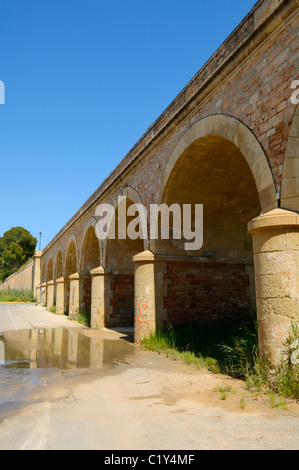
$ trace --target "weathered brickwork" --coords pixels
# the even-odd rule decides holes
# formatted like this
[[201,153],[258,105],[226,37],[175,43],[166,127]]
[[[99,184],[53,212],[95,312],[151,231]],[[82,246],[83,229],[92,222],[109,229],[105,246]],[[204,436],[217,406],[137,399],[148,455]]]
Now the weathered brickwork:
[[[236,117],[249,127],[258,139],[267,156],[278,191],[280,189],[285,151],[290,129],[294,115],[296,106],[290,102],[290,98],[293,91],[291,85],[293,81],[299,78],[298,43],[296,39],[299,26],[299,19],[297,18],[275,38],[264,46],[260,52],[253,58],[225,84],[221,88],[215,99],[210,101],[199,110],[190,121],[190,125],[200,117],[221,113]],[[159,183],[169,154],[182,135],[178,131],[172,143],[158,153],[156,157],[147,161],[144,168],[138,168],[138,183],[137,188],[144,196],[145,204],[155,202],[155,189]],[[135,184],[136,179],[135,174],[129,182]],[[186,131],[186,126],[182,131]]]
[[164,308],[168,310],[168,320],[171,324],[176,325],[192,322],[205,321],[217,321],[225,319],[239,319],[247,313],[250,309],[250,300],[248,294],[249,281],[244,265],[201,263],[177,263],[173,262],[168,264],[167,272],[164,276],[164,283],[167,287],[167,294],[164,299]]
[[91,279],[92,278],[88,277],[84,279],[83,284],[83,307],[85,311],[86,312],[90,312],[91,308]]
[[110,287],[112,294],[110,304],[113,308],[112,312],[110,316],[110,326],[117,326],[126,327],[134,325],[134,275],[124,274],[115,274],[111,283]]

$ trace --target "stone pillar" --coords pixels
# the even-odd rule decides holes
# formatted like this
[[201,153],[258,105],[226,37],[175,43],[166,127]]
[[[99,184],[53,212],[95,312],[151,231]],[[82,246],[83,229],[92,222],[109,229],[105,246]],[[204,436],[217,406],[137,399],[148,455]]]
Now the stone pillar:
[[56,313],[59,314],[64,314],[65,312],[65,298],[64,283],[64,279],[63,277],[56,280]]
[[39,305],[41,302],[41,285],[37,285],[36,288],[36,300]]
[[91,328],[96,329],[101,328],[108,324],[108,318],[110,306],[110,288],[111,274],[105,272],[103,267],[99,267],[92,270],[91,273],[92,278],[91,297]]
[[133,256],[134,268],[135,272],[134,277],[135,302],[134,333],[134,338],[135,342],[139,342],[143,338],[163,327],[165,319],[165,313],[163,309],[163,292],[162,267],[163,263],[157,261],[154,254],[150,251],[146,251]]
[[70,275],[69,280],[70,278],[69,307],[69,316],[73,318],[77,318],[78,314],[80,313],[80,309],[82,304],[82,297],[83,289],[82,282],[83,280],[78,273],[77,273]]
[[291,322],[299,322],[299,215],[288,210],[276,209],[254,219],[249,223],[248,228],[253,237],[254,260],[258,329],[260,356],[268,358],[273,365],[278,363],[284,348],[283,344],[288,334]]
[[40,287],[41,275],[41,261],[42,251],[36,251],[34,255],[33,261],[33,279],[32,281],[33,295],[37,300],[39,302],[40,297],[37,295],[41,293],[39,292],[38,294],[38,288]]
[[42,283],[41,285],[41,289],[40,304],[43,306],[47,305],[47,283]]
[[48,282],[47,283],[47,309],[49,310],[53,307],[54,303],[54,281],[52,280]]

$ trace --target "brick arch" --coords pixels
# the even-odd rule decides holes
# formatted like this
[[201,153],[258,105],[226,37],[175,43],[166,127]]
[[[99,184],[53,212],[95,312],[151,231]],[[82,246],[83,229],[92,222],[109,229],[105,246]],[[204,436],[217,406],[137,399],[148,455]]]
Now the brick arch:
[[[68,241],[65,258],[64,265],[64,277],[75,273],[78,269],[78,245],[77,240],[74,234],[72,234],[69,239]],[[75,269],[73,273],[68,271]],[[72,267],[74,269],[69,269]],[[72,260],[75,258],[75,261]]]
[[53,281],[54,276],[53,265],[53,258],[54,257],[50,256],[47,267],[47,282],[52,281]]
[[225,138],[234,144],[241,153],[249,166],[255,182],[259,197],[262,210],[264,213],[277,208],[277,203],[276,188],[272,173],[266,156],[260,144],[255,136],[247,126],[234,117],[223,114],[210,115],[195,122],[185,133],[181,138],[175,147],[169,159],[162,176],[160,186],[157,192],[156,203],[160,204],[167,182],[176,163],[184,151],[193,143],[201,138],[208,136],[217,136]]
[[287,209],[299,211],[299,104],[298,104],[294,115],[288,139],[287,144],[283,167],[281,190],[281,207]]
[[59,247],[56,254],[55,263],[54,275],[55,279],[54,279],[55,281],[63,276],[64,268],[63,270],[64,265],[63,254],[63,250],[61,246],[59,246]]
[[[142,198],[138,192],[134,187],[130,186],[125,186],[116,194],[113,200],[112,207],[113,205],[114,210],[116,210],[118,205],[118,197],[120,196],[124,196],[133,203],[136,204],[143,204]],[[109,241],[110,240],[106,239],[102,241],[102,262],[104,267],[106,264],[107,257],[107,253],[109,248]],[[149,243],[148,239],[144,239],[143,242],[143,249],[146,250],[148,249]],[[111,222],[114,223],[114,220]]]
[[[93,228],[96,236],[96,229],[97,221],[95,217],[91,217],[87,222],[85,226],[82,245],[79,256],[79,269],[81,274],[85,261],[86,250],[87,246],[86,245],[88,241],[87,239],[88,235]],[[99,258],[97,262],[95,260],[95,265],[90,269],[93,269],[102,265],[102,244],[100,239],[97,239],[98,245],[98,252],[99,254],[98,258]]]
[[47,281],[47,273],[46,262],[43,262],[42,266],[41,281],[43,283]]

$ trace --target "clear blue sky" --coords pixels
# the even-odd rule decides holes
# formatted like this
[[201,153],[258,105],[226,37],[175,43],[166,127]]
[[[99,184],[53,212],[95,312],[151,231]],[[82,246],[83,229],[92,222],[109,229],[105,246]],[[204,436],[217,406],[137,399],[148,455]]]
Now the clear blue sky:
[[42,246],[46,246],[117,165],[147,129],[158,117],[253,7],[255,0],[216,0],[210,1],[188,0],[0,0],[0,79],[5,85],[5,104],[0,106],[0,162],[1,166],[0,199],[0,236],[13,226],[23,226],[36,237],[42,232]]

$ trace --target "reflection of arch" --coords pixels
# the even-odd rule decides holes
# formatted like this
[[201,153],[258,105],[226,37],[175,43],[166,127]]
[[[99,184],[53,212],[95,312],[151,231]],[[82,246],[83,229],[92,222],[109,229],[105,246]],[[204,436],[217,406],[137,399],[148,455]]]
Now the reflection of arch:
[[298,104],[294,115],[287,143],[283,167],[281,190],[281,207],[292,210],[299,211],[299,124],[299,104]]
[[101,244],[100,240],[96,237],[96,227],[97,221],[93,216],[87,223],[85,229],[79,263],[80,269],[80,274],[90,274],[91,270],[100,266],[101,264]]
[[77,241],[74,235],[72,235],[69,240],[68,247],[66,253],[65,266],[64,271],[64,275],[65,279],[68,279],[70,275],[75,274],[78,270],[78,250]]
[[54,279],[53,272],[53,259],[52,256],[48,262],[47,275],[47,282],[52,281]]
[[178,143],[172,153],[165,168],[157,194],[156,201],[158,204],[162,199],[165,187],[171,173],[177,161],[190,145],[202,138],[208,136],[213,135],[225,138],[234,144],[240,151],[249,166],[255,182],[259,196],[261,208],[263,212],[267,212],[277,207],[276,189],[271,170],[265,154],[257,139],[250,129],[237,119],[233,117],[222,114],[216,114],[200,119],[187,130]]
[[[126,200],[127,204],[127,208],[133,204],[144,204],[139,194],[136,189],[130,186],[126,186],[116,195],[113,201],[112,205],[115,211],[115,218],[111,221],[111,225],[115,224],[117,230],[118,197],[122,196],[127,198]],[[109,257],[108,250],[110,253],[111,245],[117,245],[118,240],[113,240],[105,239],[102,244],[103,254],[102,262],[104,267],[109,264],[108,255]],[[131,247],[135,254],[141,251],[148,249],[148,239],[141,240],[139,239],[131,242],[132,247]],[[126,240],[119,240],[121,244]],[[130,220],[129,216],[127,220]],[[116,233],[116,239],[117,237],[117,231]],[[135,245],[135,247],[132,246]]]

